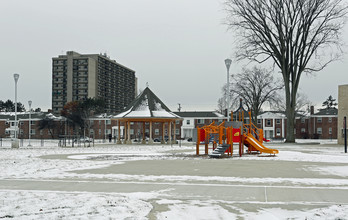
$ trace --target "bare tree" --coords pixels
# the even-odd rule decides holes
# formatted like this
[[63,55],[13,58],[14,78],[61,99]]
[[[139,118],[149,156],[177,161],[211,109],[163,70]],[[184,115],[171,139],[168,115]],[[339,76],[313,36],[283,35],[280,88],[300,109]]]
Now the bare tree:
[[294,125],[296,101],[296,96],[300,80],[303,73],[308,73],[321,70],[326,67],[329,63],[339,58],[342,53],[341,48],[341,30],[345,22],[345,17],[347,13],[347,7],[346,0],[239,0],[226,0],[226,10],[228,14],[228,24],[230,28],[234,29],[237,34],[239,44],[238,49],[237,56],[240,60],[245,58],[256,61],[260,63],[270,60],[279,68],[283,78],[285,87],[287,125],[286,134],[286,142],[295,142],[294,129]]
[[[296,95],[296,101],[295,114],[310,112],[310,106],[314,105],[313,104],[308,98],[308,97],[306,94],[298,92]],[[281,111],[285,112],[286,110],[286,106],[285,99],[281,98],[280,101],[273,106],[271,106],[279,111]]]
[[273,78],[272,72],[266,69],[261,68],[257,67],[254,67],[251,69],[244,68],[241,73],[235,75],[232,79],[231,91],[233,103],[239,103],[238,99],[242,98],[245,105],[251,112],[252,119],[254,123],[257,121],[257,117],[260,112],[262,107],[265,103],[269,103],[271,105],[279,102],[280,101],[278,92],[284,87],[281,81]]

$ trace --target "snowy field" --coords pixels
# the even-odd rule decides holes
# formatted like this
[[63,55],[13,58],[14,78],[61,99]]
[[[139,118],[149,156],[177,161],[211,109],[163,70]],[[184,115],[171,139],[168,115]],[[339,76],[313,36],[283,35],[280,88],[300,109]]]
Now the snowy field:
[[319,144],[300,139],[297,144],[269,143],[268,147],[280,150],[279,155],[272,157],[268,155],[246,155],[241,158],[236,156],[231,158],[211,159],[205,156],[195,156],[195,146],[191,143],[185,143],[181,146],[177,145],[116,145],[105,143],[98,143],[93,147],[59,148],[57,142],[46,142],[44,146],[39,142],[32,141],[32,147],[10,148],[10,143],[3,142],[0,148],[0,219],[7,219],[348,219],[348,155],[343,153],[344,149],[334,141],[323,141]]

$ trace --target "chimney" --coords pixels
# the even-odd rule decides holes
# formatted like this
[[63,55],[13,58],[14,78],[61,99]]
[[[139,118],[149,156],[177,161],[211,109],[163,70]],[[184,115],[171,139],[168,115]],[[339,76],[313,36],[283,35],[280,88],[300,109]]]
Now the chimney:
[[313,115],[314,113],[314,106],[310,106],[310,115]]

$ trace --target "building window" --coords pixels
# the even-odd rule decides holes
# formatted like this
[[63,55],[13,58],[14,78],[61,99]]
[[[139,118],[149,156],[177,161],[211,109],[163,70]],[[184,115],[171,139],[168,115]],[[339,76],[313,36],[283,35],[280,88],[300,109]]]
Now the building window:
[[176,124],[179,124],[180,122],[180,120],[176,120]]
[[165,135],[168,135],[168,132],[166,128],[165,131]]
[[330,126],[329,131],[330,136],[332,133],[332,128]]
[[101,135],[101,129],[99,129],[99,135]]
[[301,128],[301,133],[305,133],[306,131],[306,129],[305,128]]
[[305,118],[301,118],[301,123],[305,123]]
[[257,119],[257,124],[261,124],[261,119]]
[[319,127],[317,129],[317,134],[322,134],[322,129],[323,128]]
[[130,135],[134,135],[134,129],[130,129]]
[[106,120],[106,124],[109,125],[111,124],[111,120]]
[[333,122],[332,121],[332,117],[329,117],[328,120],[329,123]]
[[159,129],[155,129],[155,135],[159,135]]
[[276,119],[276,124],[280,124],[281,122],[281,120],[280,119]]
[[276,136],[280,136],[281,134],[281,130],[282,129],[278,128],[276,130]]
[[94,129],[90,129],[90,132],[89,132],[92,136],[94,133]]
[[271,126],[271,120],[269,119],[266,120],[266,125],[269,126]]
[[296,128],[294,128],[294,134],[296,134]]
[[178,135],[180,134],[180,129],[176,129],[175,134]]
[[318,123],[322,123],[322,117],[318,117],[317,120]]
[[31,135],[35,135],[36,133],[35,129],[31,129],[30,132]]
[[188,125],[190,125],[190,120],[187,120],[186,123]]
[[197,123],[200,124],[204,124],[204,119],[197,119]]

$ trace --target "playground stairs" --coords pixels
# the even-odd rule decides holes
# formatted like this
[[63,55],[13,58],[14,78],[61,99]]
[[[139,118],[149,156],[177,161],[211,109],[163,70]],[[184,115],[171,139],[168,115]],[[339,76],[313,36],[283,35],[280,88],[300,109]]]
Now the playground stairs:
[[221,157],[230,146],[231,145],[225,144],[221,144],[223,145],[219,145],[210,155],[209,153],[209,157],[213,158],[217,158]]

